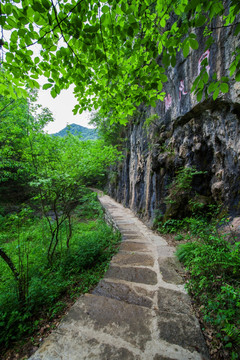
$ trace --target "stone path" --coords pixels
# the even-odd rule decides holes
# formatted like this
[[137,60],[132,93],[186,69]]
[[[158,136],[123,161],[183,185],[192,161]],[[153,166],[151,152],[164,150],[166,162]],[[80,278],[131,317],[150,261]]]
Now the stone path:
[[155,234],[149,229],[130,211],[107,196],[101,196],[100,200],[106,210],[106,215],[122,233],[123,240],[121,244],[119,253],[113,257],[110,267],[105,276],[91,294],[82,295],[61,322],[57,329],[45,340],[40,348],[30,359],[35,360],[80,360],[84,359],[115,360],[160,360],[175,359],[188,360],[209,359],[207,349],[198,322],[192,310],[190,299],[185,293],[182,279],[178,273],[179,267],[174,257],[174,248],[170,247],[163,238]]

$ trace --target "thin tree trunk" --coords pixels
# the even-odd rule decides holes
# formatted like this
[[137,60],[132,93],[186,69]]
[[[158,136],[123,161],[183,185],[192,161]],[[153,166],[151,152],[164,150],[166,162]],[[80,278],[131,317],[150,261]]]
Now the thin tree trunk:
[[68,214],[68,224],[69,232],[67,238],[67,248],[69,248],[69,243],[72,236],[72,227],[71,220],[71,216],[72,215]]
[[1,247],[0,250],[0,257],[3,259],[10,269],[17,283],[18,287],[19,297],[19,301],[22,303],[26,302],[25,301],[25,296],[24,285],[24,281],[22,281],[21,277],[18,272],[15,266],[10,258]]

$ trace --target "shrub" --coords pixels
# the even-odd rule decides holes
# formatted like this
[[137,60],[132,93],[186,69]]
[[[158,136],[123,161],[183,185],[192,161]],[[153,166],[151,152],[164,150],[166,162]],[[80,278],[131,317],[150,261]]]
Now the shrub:
[[[76,216],[82,209],[80,204],[74,215],[71,244],[67,249],[66,242],[60,240],[65,236],[67,229],[64,225],[61,227],[59,244],[56,250],[56,256],[52,264],[48,264],[46,253],[50,234],[48,233],[45,219],[34,219],[30,222],[26,222],[23,228],[19,227],[13,228],[5,222],[5,227],[1,238],[4,248],[10,255],[14,263],[18,264],[18,259],[20,259],[26,280],[27,287],[25,304],[18,302],[16,282],[6,264],[0,259],[0,334],[0,348],[8,347],[11,343],[20,340],[29,335],[39,327],[39,318],[52,318],[65,307],[62,297],[66,294],[76,296],[83,292],[87,292],[89,288],[97,283],[105,272],[111,258],[117,249],[116,245],[120,239],[120,234],[115,232],[103,221],[102,210],[95,195],[90,197],[90,211],[87,210],[87,199],[84,200],[84,213],[87,218]],[[16,247],[21,253],[21,258],[16,251]],[[90,215],[94,217],[98,219],[89,220]]]
[[237,359],[237,354],[240,349],[240,287],[239,282],[240,256],[240,242],[233,244],[227,241],[226,237],[218,234],[216,227],[210,224],[206,225],[205,221],[197,229],[195,222],[191,220],[190,225],[193,229],[193,235],[198,240],[179,245],[176,253],[180,261],[183,262],[189,272],[190,276],[189,280],[187,284],[187,289],[199,304],[204,320],[214,326],[216,336],[220,338],[224,346],[231,354],[231,359]]

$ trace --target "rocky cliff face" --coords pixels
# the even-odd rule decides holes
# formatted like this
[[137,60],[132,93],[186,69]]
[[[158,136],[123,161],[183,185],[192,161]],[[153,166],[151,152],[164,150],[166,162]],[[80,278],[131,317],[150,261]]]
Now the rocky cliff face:
[[[164,214],[166,210],[166,203],[164,199],[168,193],[168,186],[172,181],[178,170],[183,167],[195,167],[205,173],[194,177],[193,188],[202,198],[223,202],[232,214],[240,214],[240,87],[239,83],[230,82],[230,90],[228,94],[221,94],[215,102],[210,95],[198,103],[195,96],[191,91],[192,84],[202,68],[202,63],[206,57],[208,61],[207,70],[211,78],[215,72],[220,77],[229,75],[228,71],[232,58],[232,53],[240,43],[240,39],[233,36],[233,27],[221,29],[220,22],[215,24],[215,29],[213,35],[216,41],[209,50],[205,52],[203,33],[200,29],[197,35],[200,45],[198,50],[192,51],[186,60],[182,55],[178,55],[176,67],[168,69],[168,76],[169,80],[163,88],[166,93],[165,102],[157,104],[156,108],[140,107],[138,115],[126,130],[128,139],[126,147],[124,162],[118,166],[117,173],[109,185],[109,193],[119,201],[132,209],[141,217],[152,221],[157,210]],[[154,120],[149,127],[144,126],[145,121],[150,115]],[[179,203],[179,212],[184,204]]]

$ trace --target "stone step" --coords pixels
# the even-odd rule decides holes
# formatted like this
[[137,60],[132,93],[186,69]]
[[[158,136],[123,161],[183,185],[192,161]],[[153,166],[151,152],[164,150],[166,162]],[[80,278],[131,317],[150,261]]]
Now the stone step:
[[146,254],[128,253],[119,252],[118,254],[113,257],[111,262],[112,264],[125,265],[130,265],[134,266],[135,265],[144,266],[153,267],[154,263],[154,258],[150,255]]
[[127,252],[143,252],[143,253],[147,252],[151,252],[151,249],[147,243],[141,243],[132,241],[130,242],[126,240],[126,241],[121,243],[120,248],[120,250]]
[[124,280],[129,282],[140,283],[150,285],[156,285],[157,283],[157,276],[156,272],[151,269],[147,268],[137,267],[123,267],[119,266],[111,265],[105,275],[105,278],[110,278]]
[[164,258],[165,257],[160,257],[158,260],[160,272],[163,280],[164,281],[168,283],[177,284],[182,284],[185,282],[180,274],[183,274],[183,270],[180,264],[177,260],[177,259],[172,257],[168,257]]
[[[34,360],[53,360],[110,359],[121,359],[120,355],[124,356],[128,359],[172,359],[187,360],[204,359],[204,352],[200,357],[197,352],[199,349],[203,350],[203,345],[200,340],[197,326],[192,332],[192,324],[196,325],[194,319],[184,314],[177,314],[174,318],[171,313],[163,312],[158,314],[158,325],[155,330],[156,334],[153,334],[152,330],[153,324],[152,311],[146,308],[130,304],[106,297],[87,294],[78,300],[58,327],[57,331],[51,334],[38,351],[29,359]],[[182,348],[181,338],[183,343],[187,349]],[[155,335],[156,340],[151,338]]]
[[91,294],[104,296],[132,304],[141,306],[149,308],[152,308],[153,304],[153,300],[152,299],[154,295],[154,291],[147,291],[144,289],[139,287],[135,288],[129,284],[118,282],[108,279],[104,280],[101,280],[97,286],[92,292]]
[[166,241],[154,233],[134,217],[133,213],[107,196],[103,196],[100,200],[107,209],[108,217],[113,216],[114,224],[120,229],[123,236],[123,241],[120,246],[120,251],[112,258],[110,266],[103,279],[99,283],[92,293],[80,297],[50,336],[46,339],[38,350],[30,359],[35,360],[174,360],[209,360],[208,351],[202,335],[199,323],[193,312],[190,299],[184,292],[181,267],[174,257],[174,248],[167,245]]

